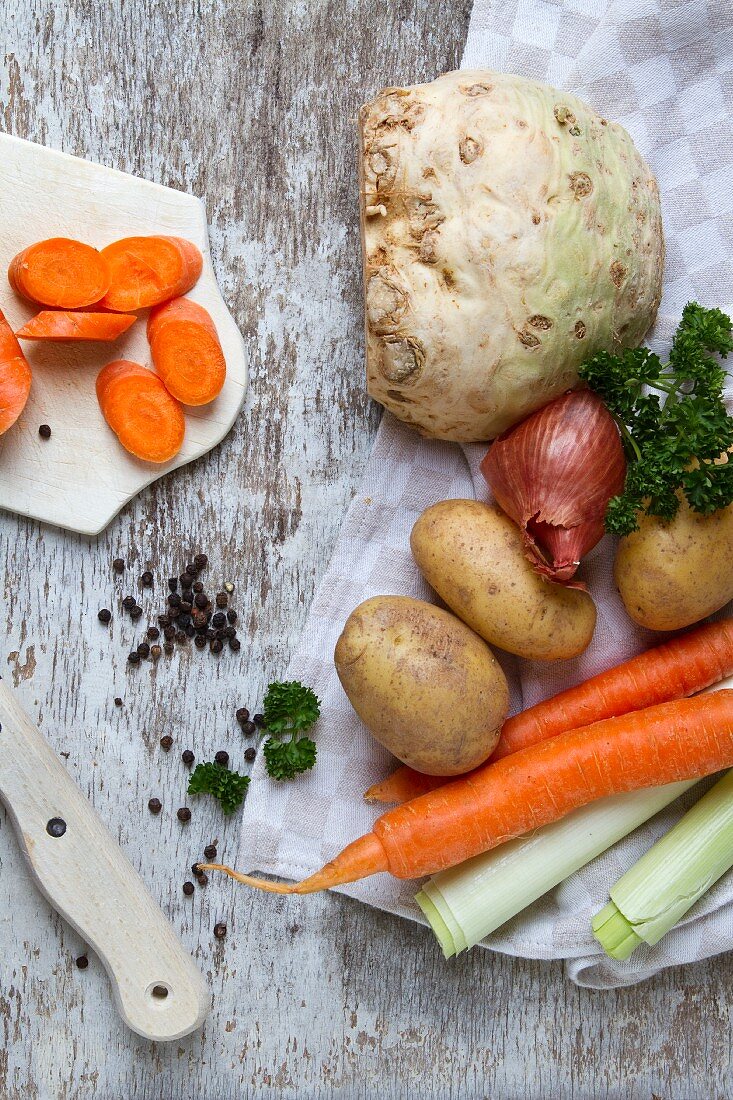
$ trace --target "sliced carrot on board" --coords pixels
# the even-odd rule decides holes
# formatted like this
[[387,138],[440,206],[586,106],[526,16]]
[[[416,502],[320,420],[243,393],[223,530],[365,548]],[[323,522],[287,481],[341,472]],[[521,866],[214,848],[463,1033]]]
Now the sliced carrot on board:
[[0,435],[4,434],[17,420],[25,407],[30,391],[32,378],[30,368],[17,340],[2,312],[0,312]]
[[112,310],[125,312],[154,306],[185,294],[195,285],[202,271],[203,259],[200,251],[193,243],[182,238],[163,236],[136,236],[116,241],[102,250],[101,254],[108,265],[110,273],[110,286],[102,301],[103,306]]
[[185,405],[198,406],[209,403],[222,391],[226,375],[226,363],[214,324],[208,312],[201,306],[187,298],[178,298],[155,308],[150,314],[147,331],[154,366],[170,392]]
[[65,238],[51,238],[31,245],[14,257],[8,269],[8,277],[11,287],[19,294],[40,304],[56,308],[73,309],[91,305],[101,300],[108,290],[110,278],[106,262],[95,248],[78,241]]
[[128,452],[145,461],[161,463],[169,461],[179,452],[184,438],[185,422],[182,408],[178,401],[170,395],[160,378],[151,371],[137,363],[119,360],[107,365],[99,374],[96,384],[97,397],[105,420]]
[[103,312],[41,311],[17,331],[16,335],[22,339],[46,341],[113,341],[129,329],[137,319],[136,315]]

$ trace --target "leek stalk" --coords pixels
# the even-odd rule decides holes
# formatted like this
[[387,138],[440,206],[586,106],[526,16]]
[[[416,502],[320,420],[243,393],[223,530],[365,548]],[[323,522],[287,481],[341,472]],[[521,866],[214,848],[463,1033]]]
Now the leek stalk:
[[661,787],[636,791],[598,801],[575,811],[559,821],[436,875],[425,884],[416,899],[447,958],[473,946],[533,902],[671,803],[694,783],[685,781]]
[[733,771],[729,771],[617,882],[610,892],[610,901],[593,919],[592,926],[594,934],[608,955],[617,959],[627,959],[642,942],[653,946],[676,924],[692,906],[733,864]]

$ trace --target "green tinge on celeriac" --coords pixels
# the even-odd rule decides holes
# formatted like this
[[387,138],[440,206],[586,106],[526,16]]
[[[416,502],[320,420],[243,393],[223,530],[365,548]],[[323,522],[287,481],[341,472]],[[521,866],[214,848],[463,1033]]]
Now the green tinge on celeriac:
[[680,782],[662,787],[637,791],[598,801],[575,811],[559,821],[436,875],[425,884],[416,899],[440,943],[446,958],[473,946],[536,900],[667,806],[691,786],[693,782]]
[[610,891],[611,900],[594,918],[592,924],[594,934],[608,955],[625,960],[642,942],[653,946],[677,923],[692,906],[733,864],[733,771],[729,771],[710,791],[620,879]]

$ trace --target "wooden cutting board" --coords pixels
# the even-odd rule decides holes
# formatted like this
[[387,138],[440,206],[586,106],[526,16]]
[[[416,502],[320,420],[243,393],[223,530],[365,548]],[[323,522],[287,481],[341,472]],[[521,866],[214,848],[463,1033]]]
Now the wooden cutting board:
[[[0,438],[0,507],[84,534],[98,534],[130,499],[153,480],[209,451],[227,434],[243,404],[247,386],[247,368],[243,339],[219,292],[211,262],[204,204],[193,196],[0,133],[0,307],[15,330],[39,310],[12,292],[5,275],[7,264],[18,251],[37,240],[58,236],[77,238],[100,248],[124,236],[155,234],[182,236],[194,242],[205,256],[202,276],[189,296],[207,308],[215,322],[227,362],[227,380],[221,395],[208,406],[186,410],[186,434],[181,452],[173,461],[161,465],[142,462],[123,450],[101,416],[95,393],[95,376],[108,361],[123,358],[152,366],[144,328],[147,313],[119,340],[109,344],[70,344],[21,342],[34,374],[31,395],[20,420]],[[39,437],[38,427],[46,422],[53,432],[48,442]]]

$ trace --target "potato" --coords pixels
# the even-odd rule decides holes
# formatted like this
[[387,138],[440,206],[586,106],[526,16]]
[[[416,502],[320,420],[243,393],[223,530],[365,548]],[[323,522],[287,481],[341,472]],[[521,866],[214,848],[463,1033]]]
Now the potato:
[[350,615],[334,650],[337,674],[355,711],[377,740],[404,763],[425,774],[455,776],[478,766],[493,752],[509,705],[508,687],[502,670],[488,646],[474,632],[448,612],[423,601],[401,596],[379,596],[364,601]]
[[430,507],[420,516],[411,533],[411,548],[416,561],[425,578],[453,611],[487,641],[509,652],[530,659],[553,660],[575,657],[586,649],[594,632],[596,617],[595,605],[587,592],[549,582],[537,574],[525,556],[519,528],[502,512],[478,501],[455,499],[441,502]]
[[668,522],[646,515],[639,516],[639,530],[620,540],[614,567],[615,580],[628,614],[636,623],[654,630],[676,630],[692,625],[721,608],[733,598],[733,505],[707,516],[694,512],[684,500],[675,518]]

